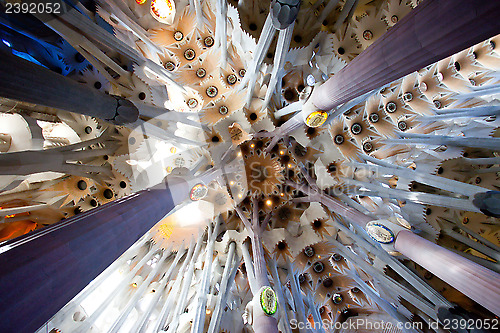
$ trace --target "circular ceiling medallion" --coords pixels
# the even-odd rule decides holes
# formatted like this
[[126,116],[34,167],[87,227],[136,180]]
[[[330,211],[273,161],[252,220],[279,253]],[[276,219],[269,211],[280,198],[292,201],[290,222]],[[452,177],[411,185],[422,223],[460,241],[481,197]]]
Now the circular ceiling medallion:
[[173,36],[176,41],[180,41],[182,40],[184,36],[182,32],[180,31],[175,31],[173,35]]
[[213,37],[209,36],[208,36],[204,38],[204,45],[207,47],[212,47],[214,45],[214,41]]
[[407,123],[405,121],[402,121],[398,122],[398,129],[402,131],[406,131],[408,127]]
[[378,114],[376,113],[372,113],[369,115],[369,119],[372,123],[376,123],[378,122],[380,118]]
[[373,144],[370,142],[368,141],[363,144],[363,150],[366,152],[371,152],[373,149]]
[[341,261],[343,259],[342,255],[338,254],[339,253],[335,253],[332,255],[332,259],[336,262],[337,262]]
[[333,295],[332,300],[335,305],[336,305],[340,304],[343,300],[343,299],[342,295],[341,295],[337,293]]
[[387,103],[385,108],[388,113],[392,113],[396,112],[397,108],[397,104],[394,102],[391,101]]
[[171,61],[167,61],[164,66],[166,70],[167,69],[168,71],[172,71],[175,70],[175,66],[176,67],[174,63]]
[[213,98],[217,96],[218,92],[218,91],[217,87],[213,86],[209,86],[206,90],[206,93],[208,97]]
[[230,74],[229,76],[228,74],[227,80],[228,84],[233,85],[237,82],[237,76],[234,74]]
[[344,142],[344,138],[341,134],[337,134],[334,138],[334,142],[338,145],[342,144]]
[[409,102],[412,101],[413,97],[413,94],[411,92],[407,92],[403,94],[403,99],[405,102]]
[[196,53],[193,49],[189,48],[185,50],[184,55],[185,59],[189,61],[193,60],[196,57]]
[[355,135],[357,135],[361,133],[362,132],[362,128],[361,124],[357,123],[354,123],[351,127],[351,132]]
[[203,68],[198,68],[196,71],[196,76],[199,78],[204,78],[206,75],[206,70]]
[[223,106],[225,105],[219,107],[219,114],[224,115],[226,115],[227,114],[229,110],[228,110],[227,106]]
[[363,33],[363,38],[366,40],[371,40],[373,37],[373,33],[369,30],[365,30]]
[[323,272],[324,268],[324,264],[322,262],[318,261],[319,262],[314,263],[313,268],[314,272],[319,273]]
[[196,108],[198,104],[198,101],[194,98],[190,98],[187,102],[188,107],[192,109],[192,108]]
[[308,257],[313,257],[315,253],[314,248],[310,246],[306,246],[304,250],[304,254]]

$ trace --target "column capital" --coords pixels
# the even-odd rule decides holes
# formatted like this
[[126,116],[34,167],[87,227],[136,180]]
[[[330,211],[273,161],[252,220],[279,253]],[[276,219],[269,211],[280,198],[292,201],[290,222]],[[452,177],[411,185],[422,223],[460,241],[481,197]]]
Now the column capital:
[[301,113],[302,119],[307,126],[312,127],[318,127],[324,124],[328,117],[328,113],[325,111],[319,108],[314,104],[314,100],[313,96],[316,86],[308,86],[303,89],[299,96],[299,99],[303,104]]

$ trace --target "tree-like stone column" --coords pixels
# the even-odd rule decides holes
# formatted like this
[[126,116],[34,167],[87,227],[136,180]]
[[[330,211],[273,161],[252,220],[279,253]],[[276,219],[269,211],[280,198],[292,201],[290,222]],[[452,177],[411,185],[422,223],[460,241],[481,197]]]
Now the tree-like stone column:
[[189,183],[180,178],[167,178],[166,182],[149,189],[138,192],[47,227],[25,235],[2,244],[0,248],[0,293],[2,297],[0,304],[0,314],[2,318],[10,318],[0,322],[0,332],[34,332],[38,329],[148,231],[178,204],[189,197]]
[[427,240],[407,230],[402,230],[397,234],[394,247],[398,251],[407,257],[420,265],[467,296],[483,306],[495,314],[500,316],[500,274],[499,274]]
[[5,50],[0,50],[0,55],[2,59],[0,63],[0,96],[16,100],[42,105],[102,119],[118,125],[135,122],[139,116],[139,111],[133,103],[124,98],[105,94],[50,70],[9,53]]
[[313,90],[310,100],[313,108],[328,111],[339,105],[400,78],[410,73],[454,54],[500,33],[500,2],[496,0],[426,0],[421,3],[406,16],[346,66],[323,84]]

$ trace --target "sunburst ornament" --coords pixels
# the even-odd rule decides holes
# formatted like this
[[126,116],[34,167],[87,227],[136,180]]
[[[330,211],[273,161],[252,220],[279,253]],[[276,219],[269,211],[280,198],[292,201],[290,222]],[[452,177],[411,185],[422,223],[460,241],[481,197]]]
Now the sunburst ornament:
[[247,181],[250,191],[257,194],[263,194],[268,195],[274,192],[279,193],[279,186],[283,180],[282,172],[283,168],[276,157],[273,158],[269,155],[263,153],[261,154],[256,154],[249,156],[245,159],[245,168],[247,179]]
[[43,184],[47,186],[42,187],[42,190],[46,191],[50,191],[57,195],[61,195],[66,197],[61,206],[63,206],[71,202],[73,206],[75,204],[85,197],[90,194],[90,190],[93,185],[95,185],[94,181],[88,178],[81,177],[75,176],[66,176],[57,180],[52,184],[49,183]]
[[248,140],[251,136],[245,131],[244,131],[240,124],[236,123],[234,123],[228,127],[228,131],[231,136],[232,143],[236,146],[243,142]]

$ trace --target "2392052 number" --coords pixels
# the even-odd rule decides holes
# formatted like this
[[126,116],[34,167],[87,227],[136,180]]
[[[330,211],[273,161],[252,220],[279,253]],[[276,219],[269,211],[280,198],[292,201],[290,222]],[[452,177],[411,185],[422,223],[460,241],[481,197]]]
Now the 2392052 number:
[[443,329],[454,331],[459,329],[464,330],[476,329],[497,330],[499,329],[499,320],[500,319],[496,318],[491,319],[443,319]]
[[61,14],[61,4],[56,2],[52,3],[48,2],[44,2],[34,3],[35,2],[27,3],[13,3],[7,2],[5,5],[5,14],[20,14],[18,13],[26,14]]

